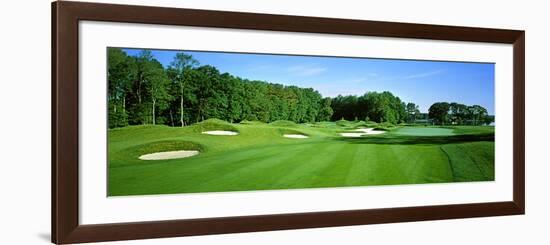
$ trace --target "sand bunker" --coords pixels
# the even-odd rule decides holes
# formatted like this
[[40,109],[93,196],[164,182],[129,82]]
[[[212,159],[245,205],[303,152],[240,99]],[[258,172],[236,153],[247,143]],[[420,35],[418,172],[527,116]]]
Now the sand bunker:
[[160,152],[148,154],[143,155],[138,158],[141,160],[160,160],[173,159],[184,158],[194,156],[199,154],[199,151],[195,150],[182,150],[178,151],[174,151]]
[[284,134],[283,136],[287,138],[303,139],[308,138],[309,138],[308,136],[300,134]]
[[382,134],[386,132],[385,131],[379,130],[374,130],[374,128],[362,128],[354,130],[354,131],[358,132],[362,132],[363,134],[370,135]]
[[341,136],[346,137],[360,137],[366,134],[364,133],[340,133]]
[[222,135],[231,136],[238,135],[238,133],[237,132],[229,131],[217,130],[213,130],[215,131],[206,131],[202,132],[202,134],[215,135]]
[[341,136],[346,137],[361,137],[365,135],[374,135],[386,133],[384,132],[386,131],[374,130],[374,128],[361,128],[359,129],[352,130],[355,132],[345,133],[340,133]]

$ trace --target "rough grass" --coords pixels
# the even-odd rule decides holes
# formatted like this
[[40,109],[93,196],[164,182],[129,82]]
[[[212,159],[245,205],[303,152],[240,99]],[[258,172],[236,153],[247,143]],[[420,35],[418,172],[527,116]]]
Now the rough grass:
[[450,127],[444,127],[446,128],[453,129],[454,134],[481,134],[494,133],[494,126],[454,126]]
[[[173,140],[169,141],[159,141],[146,143],[137,145],[124,149],[120,154],[130,155],[135,156],[139,156],[151,153],[171,151],[184,150],[194,150],[203,151],[204,147],[194,142],[186,141],[178,141]],[[110,162],[110,167],[124,166],[125,165],[136,164],[135,159],[130,159],[133,161],[114,161]]]
[[[374,135],[357,139],[345,139],[337,134],[343,129],[334,122],[314,123],[311,127],[298,124],[289,127],[275,126],[271,124],[232,124],[217,120],[209,120],[196,125],[181,128],[161,126],[133,126],[109,131],[108,192],[110,196],[153,194],[210,192],[281,189],[404,184],[494,180],[494,129],[471,127],[449,127],[455,135],[417,136],[392,134],[396,130],[405,129],[400,127],[382,135]],[[189,158],[145,162],[138,159],[140,155],[154,151],[178,150],[183,149],[199,149],[202,154]],[[210,137],[201,133],[198,129],[239,131],[240,135],[229,137]],[[309,135],[310,139],[298,141],[281,137],[284,133]]]
[[261,125],[266,123],[259,121],[254,121],[244,120],[240,122],[240,124],[249,125]]
[[301,131],[296,130],[294,129],[284,128],[280,128],[279,131],[281,135],[288,134],[297,134],[302,135],[309,136],[308,134],[304,133]]
[[428,127],[404,127],[393,131],[392,133],[396,135],[413,136],[450,136],[455,135],[454,130],[455,129],[450,128]]
[[234,126],[228,122],[218,119],[208,119],[198,123],[191,126],[196,130],[194,131],[200,132],[218,130],[220,130],[238,132],[238,129]]
[[342,119],[337,121],[336,120],[335,124],[340,127],[353,127],[353,123],[344,119]]
[[441,148],[448,156],[453,172],[453,180],[462,182],[467,181],[480,181],[493,180],[495,179],[494,170],[494,143],[490,142],[472,142],[468,143],[443,145]]
[[286,127],[293,127],[298,125],[294,122],[285,120],[276,120],[278,121],[274,121],[269,124],[273,126]]
[[311,125],[312,127],[321,128],[332,128],[336,127],[335,123],[331,122],[324,121],[322,122],[316,122]]

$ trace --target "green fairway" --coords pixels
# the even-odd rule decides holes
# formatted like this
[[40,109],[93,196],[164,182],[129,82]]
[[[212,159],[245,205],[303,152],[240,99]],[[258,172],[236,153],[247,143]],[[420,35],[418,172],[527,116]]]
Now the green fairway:
[[419,136],[445,136],[456,135],[452,132],[455,130],[447,128],[429,127],[405,127],[397,130],[395,130],[394,134],[400,135]]
[[[185,127],[151,126],[133,126],[109,130],[108,192],[110,196],[154,194],[210,192],[303,188],[451,182],[468,181],[494,181],[494,127],[395,127],[383,134],[351,138],[341,137],[340,133],[359,127],[352,123],[339,126],[331,122],[312,124],[295,124],[283,121],[269,124],[257,122],[244,122],[240,124],[232,124],[216,120],[209,120],[205,122]],[[147,161],[138,159],[139,155],[173,150],[199,150],[200,154],[189,158]],[[239,133],[233,136],[208,135],[201,133],[207,130],[225,130]],[[299,134],[309,136],[303,139],[284,138],[283,134]]]

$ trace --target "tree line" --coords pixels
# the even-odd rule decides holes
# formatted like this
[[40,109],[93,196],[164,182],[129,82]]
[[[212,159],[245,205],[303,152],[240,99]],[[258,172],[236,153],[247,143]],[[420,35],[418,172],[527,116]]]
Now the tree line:
[[[360,96],[351,95],[347,96],[325,97],[312,88],[303,88],[240,78],[227,73],[222,73],[213,66],[202,65],[190,55],[182,52],[176,53],[172,61],[166,68],[156,59],[149,50],[142,50],[137,56],[132,56],[118,48],[108,48],[108,118],[110,128],[144,124],[161,124],[173,126],[184,126],[210,118],[216,118],[231,122],[239,122],[244,120],[268,122],[280,120],[288,120],[298,123],[335,120],[362,120],[380,122],[388,122],[394,124],[413,121],[419,118],[420,112],[414,103],[406,103],[390,92],[368,92]],[[429,115],[438,125],[453,122],[462,123],[473,120],[481,124],[486,118],[487,111],[478,105],[472,110],[462,108],[462,104],[441,102],[431,106]],[[447,114],[442,113],[445,109],[448,104]]]
[[311,88],[302,88],[240,78],[227,73],[222,73],[213,66],[205,65],[201,66],[192,56],[184,53],[177,53],[168,67],[164,68],[160,62],[154,58],[151,52],[143,49],[137,56],[130,56],[120,49],[116,48],[108,48],[108,90],[109,128],[143,124],[162,124],[174,126],[184,126],[210,118],[216,118],[232,122],[239,122],[243,120],[270,122],[278,120],[289,120],[299,123],[330,120],[332,113],[331,98],[323,98],[319,92]]
[[384,92],[368,92],[361,96],[351,95],[344,96],[340,95],[332,99],[332,107],[334,112],[331,118],[333,120],[361,120],[379,122],[387,122],[395,124],[407,121],[407,116],[406,104],[398,97],[393,95],[391,92],[386,91]]
[[460,125],[486,125],[494,122],[494,116],[490,116],[485,108],[479,105],[473,105],[469,106],[462,104],[454,102],[450,103],[446,102],[438,102],[430,105],[428,116],[433,120],[435,124],[443,125],[447,124]]

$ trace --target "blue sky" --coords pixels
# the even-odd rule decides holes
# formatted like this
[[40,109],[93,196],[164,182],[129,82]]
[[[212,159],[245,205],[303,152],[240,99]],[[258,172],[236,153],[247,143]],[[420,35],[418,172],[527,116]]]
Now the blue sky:
[[[404,101],[418,104],[421,112],[427,112],[430,105],[441,101],[462,103],[468,105],[478,104],[486,108],[489,114],[494,115],[494,64],[482,63],[403,60],[381,59],[278,55],[183,51],[190,54],[202,65],[211,65],[217,67],[222,73],[227,72],[233,75],[252,80],[259,80],[288,85],[314,88],[324,96],[334,97],[338,95],[361,95],[368,91],[389,91],[398,96]],[[167,68],[177,51],[159,50],[152,50],[153,56]],[[123,49],[130,55],[137,55],[142,49]]]

